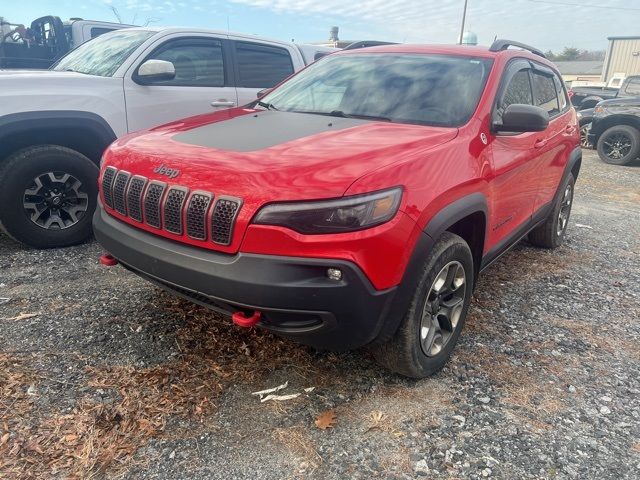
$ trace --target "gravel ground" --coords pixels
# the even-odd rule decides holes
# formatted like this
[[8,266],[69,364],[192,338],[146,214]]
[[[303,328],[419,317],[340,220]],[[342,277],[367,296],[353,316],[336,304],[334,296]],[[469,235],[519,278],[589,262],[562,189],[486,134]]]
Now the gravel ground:
[[[240,330],[214,314],[170,296],[123,269],[101,267],[97,261],[102,249],[95,242],[72,248],[48,251],[28,250],[0,237],[0,298],[0,331],[0,478],[105,477],[182,479],[389,478],[638,478],[640,474],[640,166],[618,167],[602,164],[594,153],[586,151],[565,246],[551,252],[522,243],[487,271],[480,280],[462,338],[449,364],[435,376],[419,382],[401,378],[379,369],[366,353],[322,354],[262,332]],[[299,397],[284,402],[262,402],[250,393],[289,382],[279,394],[302,393]],[[325,411],[336,413],[333,428],[319,429],[314,420]]]

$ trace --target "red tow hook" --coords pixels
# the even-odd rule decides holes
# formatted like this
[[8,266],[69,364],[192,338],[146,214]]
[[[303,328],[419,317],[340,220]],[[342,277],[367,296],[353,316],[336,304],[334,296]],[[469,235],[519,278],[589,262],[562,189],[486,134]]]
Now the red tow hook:
[[109,266],[114,266],[118,264],[118,260],[110,254],[103,254],[100,258],[100,262],[102,265]]
[[261,312],[257,311],[254,311],[253,315],[249,317],[246,316],[244,312],[239,311],[232,314],[232,320],[234,324],[240,327],[247,328],[253,327],[260,322],[261,318]]

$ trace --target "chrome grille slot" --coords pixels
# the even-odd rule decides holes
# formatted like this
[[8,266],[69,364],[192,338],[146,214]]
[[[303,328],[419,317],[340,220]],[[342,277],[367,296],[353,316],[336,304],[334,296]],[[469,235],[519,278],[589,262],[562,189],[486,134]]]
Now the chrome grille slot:
[[172,186],[168,191],[164,205],[163,214],[164,229],[175,234],[181,235],[183,231],[183,225],[182,216],[184,203],[188,192],[187,188]]
[[105,203],[108,207],[113,208],[113,196],[112,191],[113,183],[117,170],[113,167],[107,167],[104,172],[103,176],[102,185],[103,195]]
[[119,213],[123,215],[127,215],[126,197],[125,196],[126,189],[130,176],[128,172],[121,171],[117,173],[113,186],[113,208]]
[[143,204],[144,216],[145,222],[149,225],[156,228],[160,228],[161,224],[160,207],[163,194],[166,186],[164,182],[151,181],[146,191]]
[[208,209],[212,200],[212,195],[205,192],[194,192],[191,197],[188,204],[186,214],[186,230],[189,237],[200,240],[206,240],[207,234],[206,222]]
[[140,223],[143,219],[142,214],[142,204],[141,206],[142,195],[147,179],[144,177],[138,176],[134,176],[129,183],[129,186],[127,192],[127,204],[129,216]]
[[232,236],[234,223],[242,202],[238,199],[227,197],[222,197],[217,200],[212,215],[211,236],[212,242],[222,245],[230,245]]

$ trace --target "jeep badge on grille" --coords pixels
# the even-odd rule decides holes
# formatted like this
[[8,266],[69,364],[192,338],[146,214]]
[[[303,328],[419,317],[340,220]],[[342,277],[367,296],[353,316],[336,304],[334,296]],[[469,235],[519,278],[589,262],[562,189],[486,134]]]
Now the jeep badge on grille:
[[180,175],[180,170],[170,168],[163,164],[154,169],[153,171],[158,174],[163,175],[165,175],[172,179],[173,179]]

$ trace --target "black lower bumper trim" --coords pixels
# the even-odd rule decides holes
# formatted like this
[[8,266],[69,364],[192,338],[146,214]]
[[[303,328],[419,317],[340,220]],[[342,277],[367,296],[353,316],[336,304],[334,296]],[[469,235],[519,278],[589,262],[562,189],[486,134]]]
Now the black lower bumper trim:
[[[239,310],[264,312],[262,326],[300,342],[319,348],[339,351],[357,348],[371,342],[382,328],[388,310],[395,294],[395,288],[381,291],[375,289],[365,275],[355,264],[343,260],[317,259],[238,253],[234,255],[224,254],[181,244],[130,226],[110,216],[99,205],[93,219],[94,233],[99,242],[128,269],[170,291],[220,312],[229,314]],[[328,267],[340,268],[344,274],[341,281],[327,279],[326,271]]]

